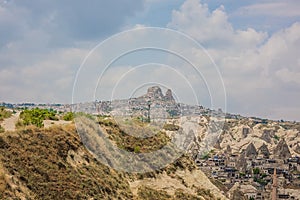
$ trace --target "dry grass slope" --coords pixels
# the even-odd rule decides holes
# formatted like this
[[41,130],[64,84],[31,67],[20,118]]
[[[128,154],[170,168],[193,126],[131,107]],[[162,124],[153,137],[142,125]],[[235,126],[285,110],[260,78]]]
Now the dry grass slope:
[[[195,165],[187,156],[183,156],[171,164],[161,170],[140,174],[130,174],[116,171],[104,165],[95,159],[85,148],[82,144],[73,124],[61,126],[54,126],[48,129],[43,128],[29,127],[13,132],[7,132],[0,135],[0,199],[138,199],[189,199],[193,200],[204,199],[220,199],[215,196],[215,192],[201,186],[200,181],[194,186],[193,181],[196,170]],[[118,126],[112,123],[105,124],[101,124],[109,133],[112,139],[125,149],[133,151],[128,147],[137,145],[141,146],[140,151],[146,151],[160,148],[168,139],[163,132],[158,138],[150,138],[145,141],[134,140],[134,137],[123,134]],[[168,180],[172,181],[178,185],[175,189],[167,190],[163,188],[164,180],[161,178],[167,176]],[[138,185],[135,193],[130,183],[141,181],[148,184],[150,179],[150,184],[146,185]],[[151,180],[156,180],[155,184],[151,184]],[[186,173],[190,178],[184,176]],[[220,197],[220,193],[216,196]]]
[[[73,126],[66,126],[64,127],[54,127],[44,131],[34,128],[21,130],[13,134],[5,135],[0,138],[0,157],[3,167],[16,179],[20,180],[32,193],[38,199],[88,199],[92,197],[95,199],[132,199],[132,194],[130,191],[128,182],[125,179],[122,174],[116,172],[103,165],[94,159],[88,152],[83,149],[85,153],[83,156],[86,162],[78,162],[76,168],[68,162],[69,150],[77,151],[83,148]],[[0,193],[0,199],[5,199],[17,197],[18,188],[8,188],[2,193]]]

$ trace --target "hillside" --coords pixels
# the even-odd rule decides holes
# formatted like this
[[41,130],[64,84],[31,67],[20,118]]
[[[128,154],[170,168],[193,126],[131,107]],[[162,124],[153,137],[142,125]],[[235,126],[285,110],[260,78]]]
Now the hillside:
[[[73,105],[73,112],[61,111],[66,106],[58,105],[57,110],[43,106],[39,108],[33,107],[29,109],[16,107],[21,112],[16,124],[17,130],[0,134],[1,166],[0,187],[3,197],[27,197],[31,199],[59,198],[72,199],[224,199],[270,199],[270,194],[276,190],[277,197],[300,199],[300,123],[281,120],[277,121],[237,115],[211,110],[203,107],[176,103],[171,90],[167,89],[165,96],[159,87],[155,86],[149,88],[146,94],[136,98],[77,104]],[[6,125],[8,121],[16,121],[18,113],[12,115],[2,109],[4,121],[0,121],[0,125]],[[278,184],[273,186],[275,179]]]
[[172,164],[161,170],[142,174],[132,174],[116,171],[104,165],[95,159],[85,148],[82,144],[76,132],[73,124],[61,126],[53,126],[48,129],[32,127],[27,127],[14,132],[5,132],[0,135],[0,199],[225,199],[218,190],[206,177],[201,171],[197,170],[194,164],[189,158],[184,156]]

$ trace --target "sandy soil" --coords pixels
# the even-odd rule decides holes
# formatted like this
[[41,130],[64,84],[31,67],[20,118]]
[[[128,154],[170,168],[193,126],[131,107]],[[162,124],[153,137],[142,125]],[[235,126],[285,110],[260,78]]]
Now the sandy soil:
[[19,118],[20,112],[18,112],[14,114],[9,118],[4,119],[4,120],[1,124],[1,125],[5,130],[6,131],[15,131],[16,129],[15,125]]
[[165,173],[158,175],[158,177],[154,179],[152,178],[146,178],[142,180],[138,180],[131,182],[129,182],[131,190],[136,197],[138,190],[138,188],[143,185],[157,190],[163,190],[167,192],[168,194],[172,195],[175,193],[176,189],[181,189],[188,193],[195,195],[196,195],[196,192],[191,189],[195,186],[200,188],[209,189],[216,197],[221,199],[222,200],[227,200],[227,199],[217,187],[210,182],[210,181],[201,170],[196,170],[192,172],[187,171],[183,171],[177,170],[176,174],[183,179],[188,186],[189,187],[187,187],[181,183],[183,182],[178,179],[169,176]]
[[44,126],[45,128],[49,128],[51,126],[56,125],[60,125],[69,124],[73,122],[71,121],[66,121],[62,120],[56,121],[48,120],[44,120]]

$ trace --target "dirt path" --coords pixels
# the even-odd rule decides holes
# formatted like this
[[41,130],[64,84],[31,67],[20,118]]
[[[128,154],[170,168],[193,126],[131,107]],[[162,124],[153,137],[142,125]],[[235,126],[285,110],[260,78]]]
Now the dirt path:
[[[1,121],[1,125],[5,130],[6,131],[15,131],[16,129],[15,125],[19,118],[20,112],[18,112],[14,114],[9,118],[4,119],[2,123]],[[49,128],[50,126],[57,125],[69,124],[72,122],[70,121],[59,120],[59,121],[44,120],[44,126],[45,128]]]
[[47,128],[48,128],[54,125],[61,125],[73,123],[70,121],[61,120],[57,121],[49,120],[44,120],[43,123],[44,123],[44,127]]
[[20,112],[18,112],[14,114],[9,118],[4,119],[4,120],[1,125],[5,130],[6,131],[15,131],[16,129],[15,125],[19,118]]

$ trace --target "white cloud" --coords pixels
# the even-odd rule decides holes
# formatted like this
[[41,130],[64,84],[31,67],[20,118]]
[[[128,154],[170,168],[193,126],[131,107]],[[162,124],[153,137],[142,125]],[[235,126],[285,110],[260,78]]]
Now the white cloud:
[[36,54],[35,64],[27,64],[26,59],[27,53],[20,54],[18,59],[25,61],[22,67],[14,65],[8,68],[0,68],[0,92],[5,101],[18,102],[20,98],[21,101],[40,102],[71,102],[72,89],[75,73],[84,57],[87,54],[88,50],[75,48],[69,48],[65,49],[56,49],[56,51],[50,52],[46,55],[41,56]]
[[245,6],[241,8],[236,11],[236,14],[241,15],[248,15],[255,16],[260,15],[265,16],[286,17],[296,17],[300,16],[300,11],[299,13],[300,8],[300,4],[298,0],[292,0],[280,1],[275,1],[262,3],[258,3],[247,6]]
[[293,72],[286,68],[282,69],[281,69],[277,71],[276,72],[276,76],[281,80],[284,82],[289,83],[295,83],[300,85],[300,72]]
[[[289,103],[295,107],[299,106],[298,100],[300,97],[299,91],[300,85],[300,64],[299,60],[300,44],[300,23],[296,23],[269,36],[264,32],[259,32],[250,27],[245,30],[240,30],[234,29],[232,25],[228,20],[228,16],[223,5],[211,12],[207,5],[195,0],[186,0],[179,10],[173,10],[172,19],[168,26],[184,32],[195,38],[208,49],[208,51],[220,68],[224,79],[229,101],[229,111],[274,118],[296,119],[294,114],[289,114],[289,109],[285,103],[285,99],[290,97]],[[261,9],[265,9],[269,6],[279,8],[278,3],[261,6]],[[280,112],[281,116],[277,115],[279,107],[281,111],[287,108],[287,112]],[[205,77],[209,79],[215,77]],[[299,115],[296,120],[300,120]],[[294,9],[291,10],[293,15]],[[255,8],[259,8],[258,4]],[[298,87],[298,90],[293,89]]]
[[[47,2],[47,6],[37,1],[11,1],[4,5],[0,5],[0,92],[5,101],[15,101],[70,102],[73,80],[78,67],[93,45],[93,39],[105,36],[124,27],[134,27],[125,23],[127,17],[132,16],[143,7],[142,2],[130,9],[125,9],[136,3],[106,3],[95,1],[88,5],[79,1],[75,3],[75,13],[67,3],[62,4],[58,1]],[[172,18],[167,27],[184,32],[196,39],[205,47],[219,67],[223,76],[229,100],[229,111],[276,118],[296,119],[300,120],[300,116],[289,110],[299,107],[300,69],[299,53],[300,49],[300,23],[294,23],[290,26],[269,35],[249,26],[243,30],[235,28],[230,19],[225,7],[221,6],[211,11],[207,5],[198,0],[186,0],[179,9],[172,12]],[[216,83],[215,76],[211,76],[210,70],[211,64],[206,55],[188,48],[190,44],[185,44],[181,38],[171,38],[164,40],[160,40],[153,34],[145,33],[144,36],[150,40],[137,41],[135,36],[128,34],[126,38],[127,43],[123,43],[123,39],[104,49],[107,56],[113,55],[114,50],[122,51],[127,45],[138,46],[143,42],[147,46],[164,44],[186,56],[192,51],[192,61],[197,62],[201,66],[209,66],[201,71],[210,84]],[[287,1],[269,1],[244,7],[238,10],[235,16],[245,15],[249,16],[294,17],[300,16],[300,2],[289,0]],[[165,68],[157,68],[153,76],[157,81],[162,80],[173,84],[178,89],[177,93],[183,96],[184,89],[180,88],[181,82]],[[200,83],[199,76],[192,70],[186,67],[172,57],[174,63],[169,60],[166,64],[173,65],[193,83]],[[105,81],[108,86],[116,80],[133,65],[141,63],[126,63],[107,76]],[[146,80],[150,73],[132,73],[132,80],[135,76],[137,82]],[[199,84],[196,90],[204,99],[208,96],[206,92],[200,93],[203,85]],[[89,80],[97,77],[98,73],[88,74],[82,80]],[[152,4],[161,4],[156,0],[146,0],[146,6]],[[90,63],[95,64],[101,59],[96,55]],[[128,87],[135,88],[135,83],[127,81]],[[135,28],[139,30],[143,28],[144,24],[137,24]],[[215,84],[213,88],[216,94],[219,84]],[[76,12],[84,11],[82,19]],[[290,108],[283,103],[289,100]],[[136,62],[144,60],[137,57]],[[169,41],[176,41],[170,45]]]
[[197,0],[188,0],[180,7],[180,11],[174,10],[172,14],[172,21],[168,25],[168,27],[173,28],[186,33],[190,35],[196,39],[201,43],[208,46],[217,45],[213,47],[221,48],[240,47],[247,48],[259,45],[266,38],[267,34],[262,32],[258,32],[253,29],[249,28],[246,30],[234,30],[233,26],[229,23],[227,14],[223,5],[211,12],[208,8],[207,4],[202,4]]

